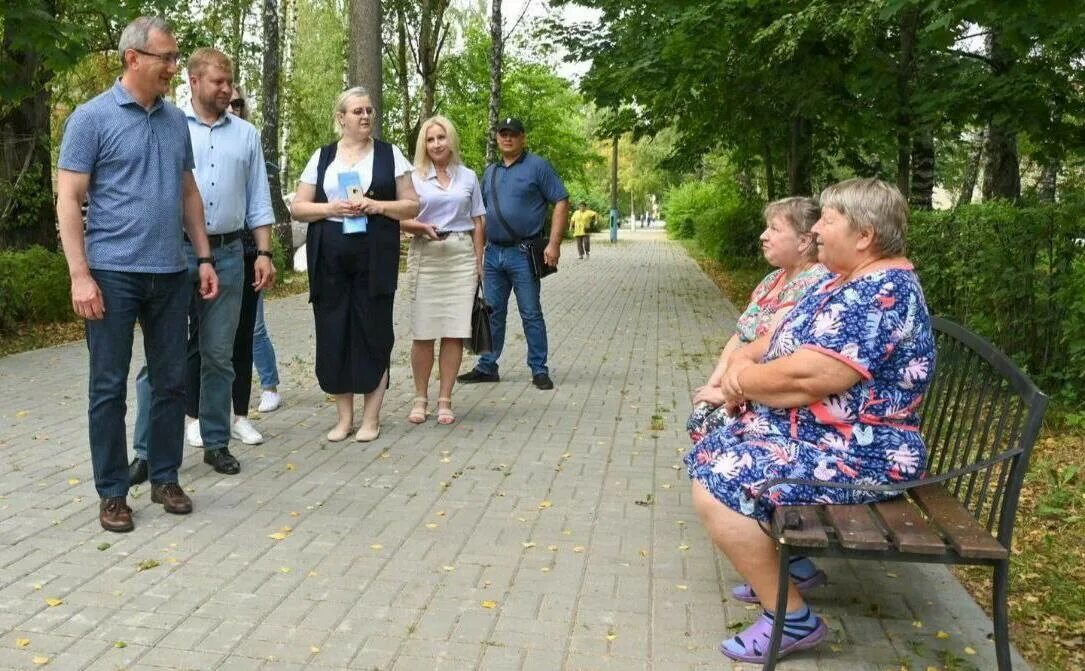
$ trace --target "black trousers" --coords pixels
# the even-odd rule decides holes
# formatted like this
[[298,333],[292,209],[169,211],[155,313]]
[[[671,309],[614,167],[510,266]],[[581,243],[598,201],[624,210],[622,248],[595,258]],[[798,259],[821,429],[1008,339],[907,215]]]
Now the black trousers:
[[[244,284],[238,325],[234,340],[232,359],[234,378],[232,389],[232,399],[234,414],[238,416],[247,416],[251,392],[253,361],[253,333],[255,324],[257,293],[252,286],[255,281],[255,264],[256,256],[244,255]],[[201,359],[197,348],[188,354],[186,369],[186,415],[193,417],[199,417],[200,379]],[[194,327],[190,322],[190,334]]]

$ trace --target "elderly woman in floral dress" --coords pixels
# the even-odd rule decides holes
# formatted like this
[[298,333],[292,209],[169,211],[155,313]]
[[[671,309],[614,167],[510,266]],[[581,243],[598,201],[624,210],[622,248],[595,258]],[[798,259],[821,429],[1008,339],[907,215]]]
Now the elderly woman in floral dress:
[[[778,584],[776,546],[760,527],[776,506],[867,503],[891,496],[867,490],[788,485],[761,492],[766,482],[778,478],[813,479],[834,483],[883,484],[919,477],[926,453],[915,415],[933,373],[935,350],[924,295],[911,265],[903,255],[907,221],[907,204],[896,187],[875,179],[852,179],[830,187],[821,194],[822,216],[813,228],[819,259],[832,274],[805,295],[783,319],[774,333],[738,350],[730,361],[720,383],[725,405],[738,415],[734,422],[717,428],[697,443],[685,459],[691,479],[693,503],[710,536],[748,583],[739,592],[764,604],[775,604],[779,588],[787,590],[786,614],[764,612],[752,625],[721,643],[721,652],[731,659],[753,663],[764,662],[774,617],[785,616],[781,656],[817,645],[827,634],[826,624],[805,605],[792,564],[792,580],[785,585]],[[815,571],[807,559],[803,574]]]

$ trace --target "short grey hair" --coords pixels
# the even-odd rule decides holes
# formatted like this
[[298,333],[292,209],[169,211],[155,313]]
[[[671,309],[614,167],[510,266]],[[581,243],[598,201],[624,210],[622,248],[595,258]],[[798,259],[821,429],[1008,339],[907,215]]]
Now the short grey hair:
[[346,112],[347,101],[353,97],[369,97],[372,103],[372,97],[368,90],[362,86],[354,86],[343,91],[337,98],[334,107],[333,121],[335,130],[338,135],[342,135],[342,125],[339,120],[338,115]]
[[119,56],[123,67],[126,67],[124,56],[125,52],[130,49],[145,50],[148,45],[150,31],[155,30],[168,35],[173,35],[172,28],[165,19],[157,16],[142,16],[135,19],[126,26],[121,35],[118,46]]
[[[798,235],[811,234],[811,229],[821,216],[821,208],[816,200],[810,197],[793,196],[781,199],[768,203],[763,210],[763,218],[767,224],[773,217],[782,216],[792,227]],[[817,260],[817,246],[812,244],[806,250],[805,255],[808,260]]]
[[909,213],[907,201],[896,186],[875,178],[853,178],[828,187],[820,194],[821,209],[831,208],[841,213],[855,232],[869,230],[873,232],[875,248],[885,257],[899,256],[905,253]]

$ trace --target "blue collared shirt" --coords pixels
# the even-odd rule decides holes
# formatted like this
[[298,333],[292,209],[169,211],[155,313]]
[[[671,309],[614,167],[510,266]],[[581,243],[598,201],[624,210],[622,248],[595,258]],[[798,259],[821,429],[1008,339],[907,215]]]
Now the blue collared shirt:
[[220,234],[269,225],[275,223],[265,163],[258,132],[252,124],[231,114],[224,114],[211,125],[204,123],[190,106],[184,109],[188,122],[195,162],[195,176],[203,201],[208,234]]
[[501,159],[486,168],[481,185],[486,208],[486,223],[485,232],[487,240],[504,243],[513,241],[497,218],[494,195],[491,191],[491,181],[504,220],[517,236],[523,238],[537,237],[542,234],[548,204],[568,199],[568,193],[562,181],[548,161],[534,153],[525,151],[512,165],[506,166]]
[[187,268],[182,245],[183,175],[194,168],[192,149],[185,115],[175,106],[159,98],[149,110],[143,108],[121,84],[118,78],[113,87],[78,107],[67,119],[58,164],[60,169],[89,175],[88,208],[85,241],[89,268],[102,270],[155,273],[174,273]]

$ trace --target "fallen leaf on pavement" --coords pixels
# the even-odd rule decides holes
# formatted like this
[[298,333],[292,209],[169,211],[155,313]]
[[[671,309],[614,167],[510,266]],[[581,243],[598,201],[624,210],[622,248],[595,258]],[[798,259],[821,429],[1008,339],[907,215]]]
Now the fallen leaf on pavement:
[[45,601],[49,607],[56,607],[64,603],[63,599],[55,598],[47,598]]
[[15,641],[17,647],[22,648],[27,648],[30,644],[30,639],[20,638]]
[[497,604],[495,601],[489,600],[480,602],[483,608],[492,609],[496,608]]

